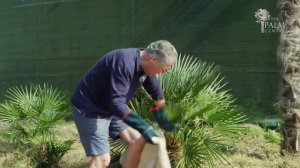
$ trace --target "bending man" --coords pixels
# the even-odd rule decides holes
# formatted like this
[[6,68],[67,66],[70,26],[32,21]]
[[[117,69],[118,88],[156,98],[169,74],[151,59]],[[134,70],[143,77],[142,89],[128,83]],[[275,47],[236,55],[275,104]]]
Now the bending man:
[[153,143],[151,138],[159,135],[156,131],[145,122],[139,115],[128,108],[127,103],[133,96],[137,89],[141,86],[150,94],[153,100],[153,105],[152,109],[154,117],[161,128],[167,131],[172,131],[177,128],[168,120],[167,116],[162,107],[165,103],[164,96],[158,79],[155,74],[163,73],[167,71],[177,59],[177,52],[173,45],[169,42],[164,40],[160,40],[150,44],[146,49],[134,48],[120,49],[112,51],[103,56],[84,76],[76,88],[72,97],[72,110],[75,123],[79,133],[81,142],[88,157],[91,157],[90,168],[103,168],[108,166],[110,162],[109,145],[108,136],[114,139],[121,138],[128,144],[124,153],[123,168],[136,168],[145,142]]

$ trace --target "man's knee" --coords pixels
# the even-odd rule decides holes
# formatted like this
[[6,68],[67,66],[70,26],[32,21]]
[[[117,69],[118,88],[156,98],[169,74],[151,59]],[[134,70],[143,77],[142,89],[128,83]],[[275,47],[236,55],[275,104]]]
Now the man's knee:
[[110,160],[111,160],[110,154],[104,154],[102,159],[104,164],[106,167],[110,164]]
[[111,158],[109,153],[105,154],[97,156],[93,156],[91,159],[91,167],[108,167],[110,163]]
[[123,131],[122,131],[120,135],[123,140],[128,144],[126,145],[133,146],[139,147],[144,145],[145,143],[145,141],[141,134],[136,130],[130,127],[128,127],[128,128]]

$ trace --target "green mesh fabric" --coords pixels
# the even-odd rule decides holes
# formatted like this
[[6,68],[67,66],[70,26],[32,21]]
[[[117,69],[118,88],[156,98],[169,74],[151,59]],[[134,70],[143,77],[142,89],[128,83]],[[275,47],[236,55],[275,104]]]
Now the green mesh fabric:
[[277,101],[280,72],[276,57],[276,50],[278,43],[278,33],[261,34],[259,25],[255,20],[254,14],[257,9],[262,8],[269,10],[272,16],[278,15],[275,1],[247,0],[187,0],[183,1],[173,0],[157,0],[146,1],[130,0],[8,0],[0,0],[0,92],[3,93],[8,87],[22,84],[47,82],[71,92],[80,78],[101,56],[112,49],[130,47],[146,47],[150,42],[160,39],[167,39],[175,45],[178,52],[194,55],[206,61],[213,62],[221,66],[225,80],[229,82],[228,87],[237,99],[239,104],[245,107],[250,116],[266,117],[276,115],[272,104]]

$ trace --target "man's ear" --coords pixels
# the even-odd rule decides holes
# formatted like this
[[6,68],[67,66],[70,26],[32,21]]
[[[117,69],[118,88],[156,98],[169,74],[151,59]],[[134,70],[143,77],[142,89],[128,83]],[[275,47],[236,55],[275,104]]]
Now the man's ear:
[[151,56],[151,61],[155,63],[157,63],[158,62],[160,58],[157,56],[153,56],[152,58]]

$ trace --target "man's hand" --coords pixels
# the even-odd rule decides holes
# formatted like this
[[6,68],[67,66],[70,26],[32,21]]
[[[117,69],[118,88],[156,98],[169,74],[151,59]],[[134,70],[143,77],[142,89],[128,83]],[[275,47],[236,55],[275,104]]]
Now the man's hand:
[[149,127],[142,135],[144,138],[146,142],[153,144],[155,144],[155,141],[154,143],[153,138],[161,137],[161,135],[151,127],[149,125]]
[[179,124],[175,124],[170,121],[166,113],[163,108],[163,107],[156,106],[152,106],[150,110],[151,110],[155,119],[160,127],[166,131],[170,132],[177,131],[179,126]]
[[140,132],[146,141],[146,142],[154,144],[154,142],[152,140],[153,137],[161,137],[159,133],[156,131],[150,126],[135,112],[129,112],[129,113],[123,120],[124,122],[133,128]]
[[157,107],[161,107],[165,105],[165,99],[159,99],[154,101],[153,102],[153,106]]

